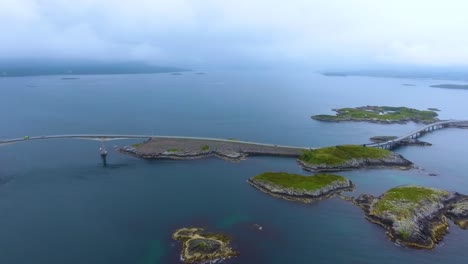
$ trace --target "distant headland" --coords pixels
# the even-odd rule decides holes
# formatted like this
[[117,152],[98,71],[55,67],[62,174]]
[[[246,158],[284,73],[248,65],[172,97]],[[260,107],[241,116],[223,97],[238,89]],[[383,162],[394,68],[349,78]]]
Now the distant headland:
[[468,84],[440,84],[436,85],[432,85],[429,87],[440,88],[449,89],[464,90],[468,90]]
[[44,61],[40,60],[21,60],[9,61],[8,60],[0,62],[0,77],[40,76],[47,75],[64,75],[68,76],[77,75],[95,75],[118,74],[134,74],[157,73],[168,73],[189,71],[191,70],[174,67],[169,67],[157,66],[145,63],[132,61],[128,62],[112,62],[90,61],[77,61],[55,60]]

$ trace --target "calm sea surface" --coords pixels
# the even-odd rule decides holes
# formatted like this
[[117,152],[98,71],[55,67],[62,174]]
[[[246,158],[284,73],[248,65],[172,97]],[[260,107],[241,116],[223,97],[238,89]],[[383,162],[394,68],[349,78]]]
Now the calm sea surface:
[[[171,240],[171,233],[181,226],[199,226],[233,235],[233,247],[241,252],[241,256],[226,263],[440,263],[468,263],[468,232],[452,225],[442,244],[432,251],[407,249],[396,245],[388,240],[383,229],[365,220],[362,211],[355,206],[339,199],[331,199],[312,204],[295,203],[274,198],[257,191],[246,183],[247,178],[265,171],[282,171],[306,174],[289,158],[257,157],[234,163],[216,159],[189,161],[148,161],[116,153],[116,147],[138,141],[107,141],[109,167],[103,167],[98,153],[99,143],[94,141],[52,140],[0,146],[0,264],[42,263],[53,264],[80,264],[127,263],[134,264],[179,263],[180,244]],[[205,75],[186,73],[179,75],[166,74],[81,76],[76,80],[62,80],[60,76],[0,78],[0,138],[73,133],[118,133],[196,136],[230,138],[269,143],[316,147],[348,143],[366,143],[369,137],[377,135],[400,135],[418,128],[419,124],[389,125],[354,123],[322,123],[309,119],[312,114],[331,113],[332,108],[367,105],[407,106],[421,109],[436,107],[441,109],[440,118],[468,119],[468,91],[428,88],[441,81],[351,77],[326,77],[310,72],[209,72]],[[391,187],[406,184],[420,184],[468,194],[468,130],[446,129],[427,135],[423,140],[433,143],[433,147],[407,147],[397,151],[424,169],[407,171],[385,170],[370,170],[342,172],[358,186],[353,196],[363,193],[380,194]],[[255,224],[263,226],[263,231],[257,231]],[[411,82],[415,87],[402,85]]]

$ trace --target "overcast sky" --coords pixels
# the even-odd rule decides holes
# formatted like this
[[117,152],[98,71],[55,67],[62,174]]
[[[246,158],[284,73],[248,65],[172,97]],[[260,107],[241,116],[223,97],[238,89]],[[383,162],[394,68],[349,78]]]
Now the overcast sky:
[[69,58],[111,60],[142,60],[164,65],[240,64],[245,63],[296,63],[326,66],[338,63],[347,65],[378,64],[432,65],[455,66],[468,64],[468,0],[462,0],[232,0],[17,0],[0,0],[0,58]]

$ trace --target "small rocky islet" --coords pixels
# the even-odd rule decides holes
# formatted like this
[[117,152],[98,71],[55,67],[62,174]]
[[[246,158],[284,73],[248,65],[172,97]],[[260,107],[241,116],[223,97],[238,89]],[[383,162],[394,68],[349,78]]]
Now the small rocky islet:
[[308,203],[330,197],[343,191],[349,191],[353,190],[354,186],[352,182],[342,176],[330,174],[319,174],[310,176],[306,176],[295,174],[291,174],[283,172],[266,172],[250,178],[246,181],[255,188],[272,196],[288,200]]
[[198,263],[215,263],[222,260],[231,258],[239,255],[239,253],[233,250],[230,246],[230,239],[228,235],[213,233],[205,233],[203,228],[182,228],[177,230],[173,233],[172,238],[182,242],[181,260],[185,263],[189,264]]
[[361,195],[352,202],[361,207],[364,211],[368,220],[385,228],[389,237],[394,241],[409,247],[417,248],[430,249],[434,248],[447,232],[448,228],[448,223],[447,218],[449,218],[456,224],[465,230],[468,226],[468,196],[443,190],[427,187],[410,185],[392,188],[378,197],[366,194]]
[[389,168],[408,169],[412,168],[413,163],[403,157],[403,156],[391,151],[383,149],[353,145],[340,145],[342,146],[337,146],[306,150],[298,159],[298,163],[304,170],[318,172],[329,172],[347,170],[366,168]]
[[427,110],[421,110],[405,107],[381,106],[360,106],[362,107],[333,109],[332,110],[336,112],[336,115],[325,115],[323,114],[310,117],[315,120],[329,122],[342,122],[346,121],[367,122],[390,124],[397,123],[404,124],[411,121],[418,123],[422,123],[427,124],[439,121],[437,117],[438,115],[435,111]]

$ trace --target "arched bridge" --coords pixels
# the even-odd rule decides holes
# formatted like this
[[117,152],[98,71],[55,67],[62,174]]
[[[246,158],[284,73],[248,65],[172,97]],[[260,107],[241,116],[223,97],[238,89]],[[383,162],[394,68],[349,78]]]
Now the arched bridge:
[[[152,138],[171,139],[184,139],[203,140],[233,143],[232,139],[209,138],[199,137],[166,136],[148,135],[103,134],[70,134],[68,135],[55,135],[26,137],[0,140],[0,146],[9,144],[39,140],[64,139],[70,139],[93,140],[102,142],[105,141],[131,139],[148,139]],[[429,132],[447,127],[464,127],[468,128],[468,120],[449,120],[447,121],[442,121],[430,124],[410,133],[395,139],[380,143],[363,144],[363,146],[370,147],[374,147],[386,149],[392,149],[400,145],[402,140],[415,139]],[[270,147],[274,147],[296,149],[311,149],[311,147],[303,147],[279,145],[235,140],[234,141],[239,144],[245,144]]]
[[369,147],[373,147],[385,149],[389,149],[390,150],[396,147],[401,145],[401,142],[410,139],[415,139],[420,137],[430,132],[444,128],[449,127],[464,127],[468,128],[468,120],[448,120],[446,121],[442,121],[430,124],[423,127],[417,130],[405,135],[389,141],[378,143],[363,144],[363,146]]

